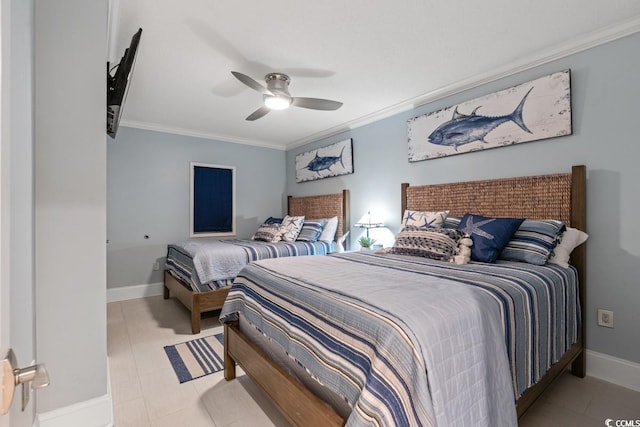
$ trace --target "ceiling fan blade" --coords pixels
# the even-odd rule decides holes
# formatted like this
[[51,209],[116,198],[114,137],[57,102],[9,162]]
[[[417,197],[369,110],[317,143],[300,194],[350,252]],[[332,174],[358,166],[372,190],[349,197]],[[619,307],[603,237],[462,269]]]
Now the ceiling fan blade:
[[270,95],[271,93],[269,90],[256,81],[250,77],[244,74],[234,71],[230,71],[236,78],[249,87],[263,94]]
[[263,106],[258,109],[251,114],[245,119],[248,121],[253,121],[258,119],[262,117],[267,114],[270,110],[271,109],[267,107],[263,105]]
[[306,98],[294,97],[292,101],[292,105],[303,108],[318,110],[336,110],[344,104],[341,102],[330,100],[314,98]]

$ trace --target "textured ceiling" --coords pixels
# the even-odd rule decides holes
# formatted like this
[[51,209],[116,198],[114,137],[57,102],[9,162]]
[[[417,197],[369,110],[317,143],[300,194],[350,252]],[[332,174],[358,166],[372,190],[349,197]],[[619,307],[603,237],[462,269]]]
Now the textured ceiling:
[[[640,30],[640,2],[636,0],[528,0],[442,1],[420,0],[384,1],[343,0],[307,1],[282,0],[262,1],[182,0],[111,0],[110,9],[109,60],[117,64],[136,30],[142,26],[143,32],[121,125],[283,149],[290,148],[376,120],[446,95],[603,42]],[[243,73],[262,83],[268,72],[283,72],[291,77],[290,91],[293,96],[324,98],[345,103],[338,111],[317,111],[293,107],[282,111],[273,111],[257,121],[246,121],[245,117],[261,106],[262,95],[244,85],[232,76],[231,70]]]

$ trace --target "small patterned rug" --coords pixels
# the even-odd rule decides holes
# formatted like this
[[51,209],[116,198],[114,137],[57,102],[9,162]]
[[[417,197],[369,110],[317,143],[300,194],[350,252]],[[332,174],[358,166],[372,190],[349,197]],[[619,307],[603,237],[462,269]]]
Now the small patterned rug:
[[192,340],[175,345],[165,346],[164,349],[175,371],[180,383],[182,383],[214,373],[223,369],[224,365],[224,337],[223,332],[215,335]]

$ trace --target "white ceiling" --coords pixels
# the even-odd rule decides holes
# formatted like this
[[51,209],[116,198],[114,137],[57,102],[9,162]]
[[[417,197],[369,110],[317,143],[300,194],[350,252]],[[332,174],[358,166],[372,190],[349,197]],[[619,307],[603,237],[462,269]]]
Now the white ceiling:
[[[279,0],[264,1],[182,0],[111,0],[109,59],[116,64],[139,26],[143,32],[121,125],[283,149],[292,148],[409,109],[413,107],[594,45],[640,30],[640,0],[516,0],[452,1],[414,0],[325,0],[321,1]],[[262,95],[244,85],[231,75],[232,70],[246,74],[264,84],[264,74],[275,71],[287,73],[293,79],[289,87],[292,96],[326,98],[345,103],[338,111],[317,111],[293,107],[283,111],[273,111],[257,121],[246,121],[245,117],[261,106]]]

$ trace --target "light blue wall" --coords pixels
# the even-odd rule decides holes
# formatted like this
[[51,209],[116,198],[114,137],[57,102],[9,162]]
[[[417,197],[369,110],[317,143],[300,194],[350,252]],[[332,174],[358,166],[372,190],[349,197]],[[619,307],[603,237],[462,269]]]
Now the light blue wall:
[[[287,193],[294,195],[320,194],[347,188],[351,191],[351,224],[368,210],[375,210],[389,226],[387,230],[374,230],[374,236],[388,245],[392,244],[400,219],[400,183],[425,184],[570,171],[572,165],[584,163],[587,167],[587,216],[589,237],[587,248],[588,255],[587,328],[587,348],[635,362],[640,362],[640,309],[640,228],[636,227],[640,203],[638,184],[640,180],[640,144],[638,134],[638,116],[640,97],[640,58],[637,54],[640,48],[640,33],[600,46],[409,111],[287,152]],[[407,119],[559,71],[571,68],[573,135],[565,137],[414,163],[407,161]],[[353,139],[354,174],[296,184],[294,166],[295,154],[345,139]],[[602,328],[596,325],[596,308],[614,310],[615,329]],[[352,243],[362,232],[358,229],[352,229]]]
[[237,235],[241,238],[249,238],[267,216],[282,214],[286,199],[285,188],[285,152],[278,150],[131,128],[120,127],[116,140],[107,139],[107,254],[107,288],[113,288],[162,282],[162,271],[152,271],[153,263],[158,260],[162,266],[169,243],[189,238],[189,211],[190,161],[236,167],[236,187]]
[[46,421],[35,424],[59,423],[65,425],[64,417],[75,411],[92,417],[93,425],[108,425],[111,415],[95,408],[110,404],[108,380],[106,322],[106,194],[105,65],[108,1],[104,0],[91,1],[79,0],[34,1],[33,99],[34,163],[34,251],[36,356],[38,360],[45,363],[51,380],[50,386],[37,392],[37,414],[57,411]]

